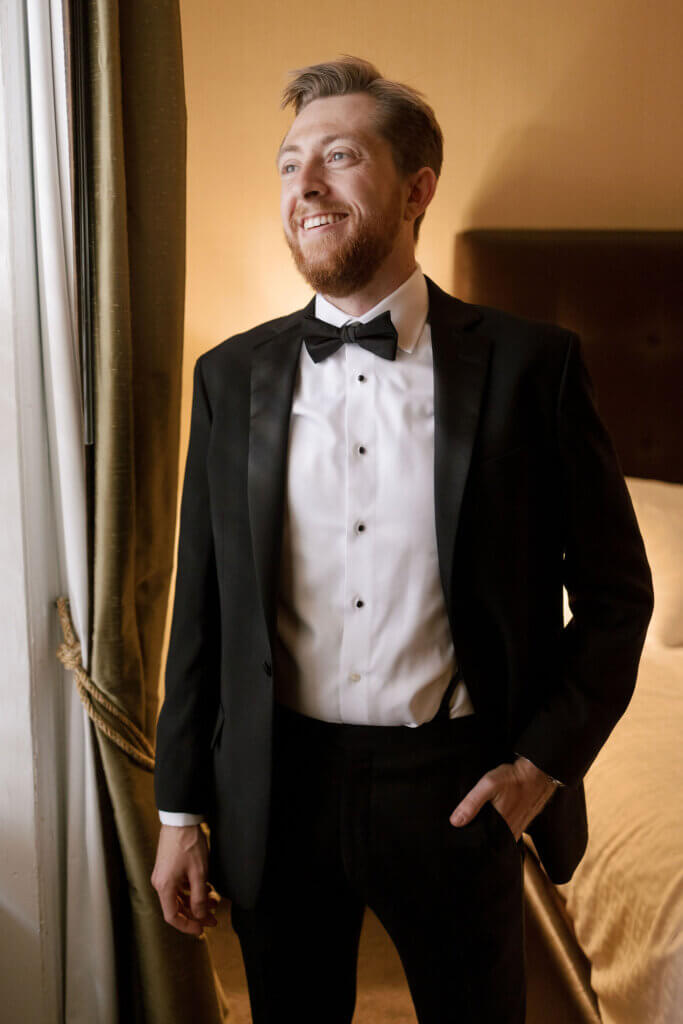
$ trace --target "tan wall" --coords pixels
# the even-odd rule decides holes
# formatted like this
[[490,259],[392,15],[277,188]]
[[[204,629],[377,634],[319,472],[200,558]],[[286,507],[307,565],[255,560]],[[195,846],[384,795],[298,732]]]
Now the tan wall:
[[445,136],[445,162],[437,194],[426,216],[417,252],[422,268],[444,288],[452,289],[454,233],[470,226],[683,228],[683,135],[680,112],[683,105],[683,6],[679,0],[425,0],[421,2],[370,0],[265,0],[240,4],[226,0],[181,0],[189,132],[188,173],[188,256],[183,461],[189,412],[191,369],[197,355],[229,335],[299,307],[312,293],[295,270],[280,231],[275,151],[293,116],[278,109],[288,70],[347,53],[370,58],[384,74],[422,89],[435,109]]
[[440,0],[382,2],[378,0],[266,0],[240,4],[226,0],[181,0],[189,130],[188,195],[187,366],[206,348],[233,333],[298,307],[311,293],[294,268],[280,228],[274,152],[292,120],[291,110],[279,111],[279,96],[290,69],[350,52],[373,60],[384,74],[421,88],[434,107],[445,135],[444,168],[436,196],[426,216],[417,253],[422,266],[442,287],[452,287],[454,234],[466,226],[683,228],[683,63],[679,46],[683,35],[683,4],[678,0]]

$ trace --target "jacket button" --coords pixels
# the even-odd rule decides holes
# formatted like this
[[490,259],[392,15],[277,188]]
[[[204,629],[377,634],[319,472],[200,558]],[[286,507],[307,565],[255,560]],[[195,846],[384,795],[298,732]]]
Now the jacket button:
[[265,660],[262,667],[264,672],[268,677],[272,676],[272,668],[271,663],[267,660]]

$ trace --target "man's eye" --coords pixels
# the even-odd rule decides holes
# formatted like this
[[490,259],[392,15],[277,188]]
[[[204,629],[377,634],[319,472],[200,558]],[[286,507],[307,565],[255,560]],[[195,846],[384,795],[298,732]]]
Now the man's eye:
[[281,170],[281,173],[287,173],[288,169],[288,168],[292,168],[296,165],[292,164],[283,165],[283,166]]
[[[335,151],[331,154],[332,158],[339,156],[340,156],[344,157],[349,155],[342,151]],[[333,160],[335,163],[334,158]]]

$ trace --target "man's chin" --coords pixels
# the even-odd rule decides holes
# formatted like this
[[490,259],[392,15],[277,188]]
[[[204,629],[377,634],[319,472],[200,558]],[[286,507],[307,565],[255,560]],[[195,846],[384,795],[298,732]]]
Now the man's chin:
[[350,294],[358,287],[356,280],[348,281],[348,275],[338,265],[337,260],[323,257],[316,259],[302,253],[301,249],[291,249],[297,269],[310,286],[317,292],[340,298]]
[[[285,235],[289,247],[298,270],[307,282],[316,292],[335,298],[345,298],[365,287],[372,281],[379,268],[391,252],[398,228],[398,221],[394,231],[387,232],[384,224],[384,233],[361,232],[329,245],[323,236],[311,245],[301,245],[298,240]],[[333,236],[327,235],[331,243]]]
[[314,268],[298,266],[299,271],[312,289],[316,292],[330,297],[339,299],[347,297],[366,285],[371,278],[357,273],[351,276],[347,275],[341,275],[333,270],[331,271],[321,267]]

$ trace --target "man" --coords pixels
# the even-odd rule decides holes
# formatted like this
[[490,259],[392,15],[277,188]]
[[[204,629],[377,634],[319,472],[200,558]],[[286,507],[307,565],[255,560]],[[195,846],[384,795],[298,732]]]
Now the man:
[[[168,922],[191,935],[214,923],[207,882],[232,899],[232,920],[242,945],[254,1021],[351,1022],[358,942],[365,905],[372,906],[398,947],[420,1024],[523,1022],[525,1010],[521,833],[528,830],[552,879],[568,880],[586,845],[586,815],[581,779],[630,699],[652,603],[651,580],[641,539],[616,456],[595,410],[577,338],[570,332],[457,301],[424,276],[415,261],[416,238],[441,170],[442,137],[432,110],[415,91],[384,79],[365,61],[349,58],[300,71],[284,93],[297,115],[278,152],[282,223],[296,265],[317,294],[304,309],[252,329],[204,354],[196,364],[191,432],[182,504],[176,592],[164,703],[158,724],[156,789],[162,824],[153,881]],[[567,587],[573,618],[563,629],[562,585]],[[210,854],[199,821],[210,825]]]

